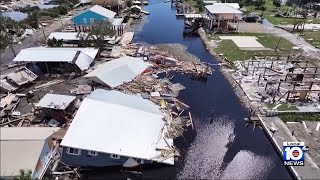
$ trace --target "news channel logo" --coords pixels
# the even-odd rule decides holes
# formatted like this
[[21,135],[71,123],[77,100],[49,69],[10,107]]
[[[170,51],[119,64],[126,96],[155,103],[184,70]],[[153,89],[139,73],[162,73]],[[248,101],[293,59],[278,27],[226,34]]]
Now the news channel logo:
[[304,163],[305,153],[308,149],[308,147],[304,145],[304,142],[284,142],[283,145],[283,161],[285,166],[304,166]]

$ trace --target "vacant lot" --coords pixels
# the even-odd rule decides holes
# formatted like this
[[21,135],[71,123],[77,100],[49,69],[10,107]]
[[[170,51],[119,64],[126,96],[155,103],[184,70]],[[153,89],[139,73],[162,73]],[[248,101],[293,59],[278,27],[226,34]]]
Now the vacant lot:
[[305,40],[311,44],[312,45],[318,48],[320,48],[320,32],[304,32],[305,35],[303,36]]
[[[295,45],[285,39],[265,33],[239,33],[237,34],[222,34],[208,35],[210,39],[214,40],[219,41],[219,47],[218,47],[214,49],[217,54],[223,54],[223,56],[229,60],[234,61],[239,60],[243,60],[253,56],[254,55],[272,55],[281,54],[286,55],[294,53],[301,52],[300,50],[295,50],[291,48]],[[264,47],[272,49],[273,50],[268,50],[248,51],[244,51],[240,50],[232,40],[220,40],[219,36],[225,36],[223,35],[232,36],[255,36],[259,39],[257,41],[261,43]]]
[[[276,17],[274,16],[276,12],[276,8],[273,4],[273,1],[271,0],[266,0],[266,4],[265,5],[266,9],[263,13],[263,17],[265,18],[271,23],[275,25],[281,25],[294,24],[297,20],[296,18]],[[260,15],[262,14],[262,11],[260,10],[256,10],[254,6],[246,6],[246,9],[250,12]],[[293,12],[294,10],[294,9],[285,5],[282,5],[281,7],[281,11],[284,12],[288,12],[286,11]],[[312,20],[313,23],[320,23],[320,18],[309,18],[305,21],[307,22],[308,20]]]

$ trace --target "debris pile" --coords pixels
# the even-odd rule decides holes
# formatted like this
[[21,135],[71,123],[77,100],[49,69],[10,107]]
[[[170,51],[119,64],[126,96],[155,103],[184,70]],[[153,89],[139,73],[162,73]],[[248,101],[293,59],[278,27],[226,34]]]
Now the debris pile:
[[284,57],[280,56],[272,57],[269,56],[263,57],[254,56],[252,59],[241,62],[235,62],[235,67],[238,69],[231,75],[241,87],[253,105],[257,106],[263,114],[267,113],[265,108],[259,107],[262,102],[275,106],[283,104],[282,108],[271,108],[272,111],[307,112],[320,112],[319,105],[320,96],[319,79],[318,66],[310,60],[306,60],[302,55],[292,56]]

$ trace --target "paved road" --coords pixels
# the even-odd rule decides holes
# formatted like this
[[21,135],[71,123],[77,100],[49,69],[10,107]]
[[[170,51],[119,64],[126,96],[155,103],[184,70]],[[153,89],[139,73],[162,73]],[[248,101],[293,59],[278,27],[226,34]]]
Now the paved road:
[[[38,29],[33,35],[28,37],[23,40],[21,44],[15,44],[14,43],[13,48],[16,54],[17,54],[23,49],[31,47],[36,46],[40,43],[43,43],[45,39],[44,37],[44,33],[47,38],[51,32],[56,31],[62,28],[62,25],[66,25],[70,23],[70,21],[71,17],[65,17],[60,20],[56,20],[51,24],[43,29]],[[9,48],[8,48],[2,53],[1,54],[1,59],[0,64],[1,66],[13,60],[14,59],[14,55],[13,51]]]
[[272,34],[274,34],[278,36],[280,36],[286,39],[292,43],[296,46],[303,50],[309,55],[314,58],[320,60],[320,49],[318,49],[311,45],[302,38],[301,38],[297,35],[290,33],[282,29],[275,27],[273,32],[272,30]]
[[320,49],[318,49],[311,45],[302,38],[301,38],[297,35],[291,33],[287,31],[277,27],[275,27],[265,19],[263,21],[263,25],[268,29],[270,33],[284,38],[289,41],[296,46],[303,50],[306,54],[315,59],[316,59],[320,60]]
[[[282,154],[282,149],[283,142],[299,142],[296,137],[292,136],[291,132],[283,121],[277,117],[261,117],[263,120],[264,125],[267,126],[267,131],[268,135],[271,135],[273,142],[278,145],[277,146],[281,152]],[[320,175],[320,170],[319,168],[314,162],[311,158],[307,152],[305,155],[305,166],[292,166],[297,175],[301,179],[319,179]],[[278,130],[272,135],[271,134],[272,134],[270,130],[271,127]]]

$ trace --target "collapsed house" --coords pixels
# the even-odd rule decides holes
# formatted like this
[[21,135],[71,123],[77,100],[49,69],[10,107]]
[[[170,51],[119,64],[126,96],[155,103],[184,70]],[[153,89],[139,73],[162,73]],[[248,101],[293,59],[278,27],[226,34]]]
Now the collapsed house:
[[0,170],[1,179],[14,179],[15,177],[20,175],[20,170],[31,171],[32,173],[32,179],[41,179],[46,171],[51,158],[57,149],[53,147],[50,137],[53,133],[59,130],[61,128],[35,127],[12,127],[8,128],[0,128],[1,157],[0,159],[1,163]]
[[[53,48],[37,47],[29,48],[21,50],[18,55],[14,58],[13,62],[19,62],[36,63],[40,68],[42,72],[51,73],[57,71],[61,73],[72,71],[78,72],[88,69],[96,57],[98,53],[98,49],[92,48]],[[33,65],[29,70],[37,71]]]
[[68,114],[70,114],[74,110],[72,105],[71,107],[71,105],[77,97],[73,96],[63,95],[57,94],[53,94],[47,93],[36,105],[35,103],[36,110],[32,122],[41,122],[46,119],[48,125],[54,127],[55,127],[66,122],[68,122]]
[[128,56],[123,56],[125,57],[118,58],[100,65],[95,69],[83,77],[85,77],[97,83],[101,84],[106,85],[112,88],[116,87],[124,83],[125,82],[129,82],[144,71],[148,66],[148,64],[144,62],[141,58],[137,58]]
[[10,92],[15,91],[21,88],[25,85],[30,83],[34,81],[39,77],[27,68],[25,67],[21,67],[23,68],[19,68],[13,72],[3,76],[0,81],[0,90],[6,92]]
[[[319,111],[318,107],[320,99],[320,83],[319,79],[318,66],[311,61],[307,60],[300,56],[290,57],[263,57],[255,56],[254,58],[241,62],[236,62],[237,71],[232,75],[242,88],[251,102],[282,103],[288,102],[292,103],[301,102],[297,104],[297,109],[304,112],[315,111]],[[309,103],[302,106],[298,106],[303,102]]]
[[174,154],[171,153],[164,155],[163,151],[170,151],[173,147],[173,139],[165,136],[167,132],[167,126],[163,115],[158,106],[140,96],[130,95],[115,91],[109,91],[97,89],[84,99],[78,111],[61,143],[63,149],[61,162],[75,166],[100,167],[122,165],[135,164],[135,165],[154,162],[152,161],[173,165],[174,163]]

